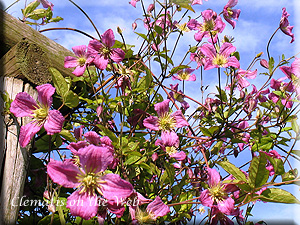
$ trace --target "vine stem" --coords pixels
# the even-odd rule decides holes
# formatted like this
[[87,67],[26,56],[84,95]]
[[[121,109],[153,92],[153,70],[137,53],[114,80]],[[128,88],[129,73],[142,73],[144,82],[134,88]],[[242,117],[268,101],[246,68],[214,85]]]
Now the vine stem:
[[268,59],[270,60],[269,48],[271,41],[277,32],[280,28],[279,26],[272,35],[269,40],[267,46],[267,51]]

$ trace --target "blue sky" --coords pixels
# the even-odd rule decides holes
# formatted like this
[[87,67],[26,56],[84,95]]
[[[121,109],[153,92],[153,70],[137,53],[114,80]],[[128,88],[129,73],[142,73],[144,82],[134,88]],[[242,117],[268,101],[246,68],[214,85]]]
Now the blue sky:
[[[228,24],[224,33],[235,37],[235,45],[241,56],[241,67],[246,68],[254,56],[260,52],[264,52],[262,58],[267,58],[266,51],[266,45],[269,38],[277,28],[281,17],[283,7],[287,7],[287,12],[292,15],[289,18],[290,24],[295,26],[294,31],[296,41],[292,44],[289,43],[291,38],[279,31],[272,41],[270,51],[275,60],[284,53],[288,57],[300,52],[300,43],[297,39],[300,35],[300,28],[297,29],[300,19],[300,5],[299,0],[292,1],[280,0],[239,0],[238,5],[234,8],[241,9],[241,14],[234,31]],[[116,33],[117,25],[122,29],[125,39],[128,44],[134,44],[138,46],[141,42],[132,31],[131,25],[133,21],[141,16],[140,3],[137,3],[137,9],[128,4],[128,0],[73,0],[85,10],[94,22],[101,33],[110,28],[114,30],[116,38],[121,39]],[[61,16],[65,20],[55,24],[46,27],[68,27],[80,29],[96,37],[96,33],[91,25],[84,15],[73,5],[68,0],[53,0],[54,8],[54,16]],[[295,221],[300,221],[299,213],[300,207],[294,207],[290,205],[258,203],[254,208],[253,213],[257,219],[274,219],[274,220],[295,218]],[[75,32],[67,31],[51,31],[44,34],[69,49],[73,46],[79,45],[88,44],[89,39]],[[190,16],[199,15],[200,11],[210,8],[220,13],[227,0],[209,0],[203,1],[203,5],[198,5],[194,6],[196,14],[190,13]],[[209,91],[214,91],[215,78],[213,79],[215,71],[211,71],[204,74],[204,85],[209,85]],[[8,13],[16,17],[21,17],[20,8],[24,7],[24,1],[21,1],[9,9]],[[199,82],[186,89],[186,94],[196,98],[199,97],[195,93],[199,92]],[[194,33],[190,32],[182,39],[182,43],[191,43],[192,45],[196,43],[193,39]],[[138,27],[137,32],[146,32],[141,21],[137,21]],[[177,50],[176,54],[181,55],[185,53],[186,49],[183,45]],[[15,1],[12,0],[1,0],[6,7]],[[259,76],[255,84],[261,83]],[[280,77],[283,75],[279,73],[275,75]],[[152,1],[146,0],[146,5]],[[299,187],[294,193],[299,192]]]

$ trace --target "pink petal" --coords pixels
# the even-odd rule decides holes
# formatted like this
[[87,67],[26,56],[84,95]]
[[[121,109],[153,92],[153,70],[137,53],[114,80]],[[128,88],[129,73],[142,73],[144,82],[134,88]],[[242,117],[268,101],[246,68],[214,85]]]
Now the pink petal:
[[33,110],[35,110],[39,108],[36,102],[29,94],[25,92],[22,92],[17,94],[15,100],[11,103],[10,110],[16,117],[20,117],[31,116],[33,115]]
[[96,55],[93,61],[93,62],[97,68],[101,70],[105,70],[108,64],[108,60],[109,61],[107,58],[106,60],[104,56]]
[[91,55],[93,56],[98,55],[99,51],[103,46],[103,44],[99,42],[100,41],[93,39],[95,40],[91,40],[88,45],[87,55]]
[[115,41],[114,33],[113,33],[112,29],[108,29],[107,32],[106,30],[102,36],[102,41],[106,46],[110,48],[111,47],[114,45]]
[[238,209],[234,209],[234,204],[235,204],[233,199],[232,198],[228,198],[226,199],[218,202],[218,209],[223,213],[227,215],[236,215],[234,216],[238,215],[239,211]]
[[102,177],[102,180],[106,182],[102,183],[101,184],[101,189],[104,197],[109,200],[113,200],[121,202],[123,201],[130,196],[133,192],[133,186],[127,181],[123,180],[120,176],[116,174],[111,173]]
[[74,154],[72,155],[77,155],[77,154],[79,150],[80,149],[85,147],[89,145],[88,144],[86,141],[78,141],[77,143],[73,142],[72,142],[65,148],[67,148]]
[[154,217],[153,219],[157,219],[155,218],[160,217],[167,215],[170,211],[169,207],[165,204],[164,204],[159,196],[157,196],[153,202],[149,203],[146,209],[147,211],[152,213]]
[[211,207],[213,205],[213,201],[210,195],[210,193],[207,189],[203,191],[202,191],[200,195],[200,199],[198,200],[200,200],[202,205],[204,206]]
[[98,145],[100,142],[100,137],[98,133],[97,135],[97,133],[93,131],[90,131],[86,133],[85,132],[84,136],[88,142],[94,145]]
[[38,94],[38,101],[48,108],[50,108],[50,107],[52,103],[52,96],[55,92],[55,88],[50,84],[44,84],[36,87]]
[[205,44],[201,47],[200,48],[201,52],[207,57],[211,59],[214,59],[216,55],[216,51],[213,45],[209,44]]
[[47,168],[47,172],[50,177],[52,181],[67,188],[75,188],[80,184],[77,178],[77,177],[80,172],[77,166],[72,163],[73,162],[67,161],[63,162],[54,160],[52,160],[48,163]]
[[179,152],[172,154],[169,156],[179,161],[183,161],[186,157],[186,153],[182,151],[179,151]]
[[158,131],[159,130],[158,117],[152,116],[149,117],[143,120],[143,125],[147,128],[154,131]]
[[196,76],[197,75],[194,74],[190,75],[189,79],[186,80],[188,81],[196,81]]
[[84,218],[82,219],[88,220],[95,216],[96,216],[99,207],[97,201],[97,195],[92,196],[87,194],[88,193],[79,194],[79,191],[74,191],[67,199],[67,205],[66,207],[70,209],[70,213],[74,216],[78,216]]
[[113,61],[118,63],[119,62],[123,61],[125,54],[125,53],[122,49],[118,48],[114,49],[112,49],[111,52],[110,57]]
[[159,117],[165,113],[168,113],[169,111],[169,104],[170,100],[168,99],[166,100],[165,100],[162,102],[158,103],[154,105],[155,110],[157,113]]
[[86,69],[86,65],[82,65],[84,66],[77,66],[73,72],[72,73],[78,77],[82,76],[84,73]]
[[176,112],[171,115],[175,118],[176,122],[176,127],[179,128],[186,126],[189,126],[189,124],[185,119],[181,111],[179,110],[176,111]]
[[216,169],[207,168],[208,174],[208,182],[210,187],[214,187],[218,185],[220,182],[220,175]]
[[72,47],[72,49],[76,56],[80,57],[84,57],[86,56],[86,52],[87,48],[86,45],[79,45],[81,46],[76,46]]
[[78,60],[77,58],[69,56],[66,56],[64,60],[64,67],[67,68],[73,68],[78,66],[79,65]]
[[164,146],[173,146],[178,147],[179,145],[179,138],[175,132],[173,131],[169,132],[162,132],[161,136],[162,142]]
[[236,48],[237,47],[234,47],[231,43],[225,42],[221,47],[219,53],[219,54],[224,55],[224,56],[229,57],[231,53],[235,52]]
[[93,145],[92,145],[87,146],[87,147],[79,149],[78,154],[78,155],[80,159],[81,166],[88,174],[88,172],[92,172],[97,173],[101,171],[105,171],[109,165],[113,162],[113,156],[111,152],[106,148]]
[[27,146],[32,138],[34,137],[37,132],[41,129],[42,125],[37,125],[36,121],[31,121],[30,123],[26,124],[27,125],[21,127],[20,132],[19,138],[20,146],[23,147]]
[[64,121],[65,120],[61,113],[57,110],[50,110],[48,114],[48,117],[44,125],[45,130],[46,130],[48,135],[54,135],[52,134],[57,133],[61,132]]

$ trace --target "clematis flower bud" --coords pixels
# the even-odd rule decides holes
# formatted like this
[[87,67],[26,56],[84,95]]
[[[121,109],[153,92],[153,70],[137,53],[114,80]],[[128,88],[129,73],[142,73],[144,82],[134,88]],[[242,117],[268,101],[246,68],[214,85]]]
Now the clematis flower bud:
[[268,69],[269,68],[269,64],[268,64],[267,60],[263,59],[260,60],[260,65],[265,68]]
[[147,9],[148,14],[149,13],[153,11],[155,6],[153,5],[155,4],[150,4]]
[[137,26],[137,23],[135,22],[133,23],[132,24],[132,29],[135,30],[136,30]]

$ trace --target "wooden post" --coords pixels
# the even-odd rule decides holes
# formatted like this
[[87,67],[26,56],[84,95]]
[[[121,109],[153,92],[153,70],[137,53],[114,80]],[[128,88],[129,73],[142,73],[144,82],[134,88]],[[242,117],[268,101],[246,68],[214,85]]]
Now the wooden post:
[[[2,181],[1,193],[0,210],[1,214],[0,221],[0,225],[10,225],[16,223],[18,216],[20,199],[22,195],[26,178],[26,173],[29,165],[31,144],[30,144],[24,148],[20,147],[18,139],[19,139],[20,126],[21,126],[30,122],[30,118],[14,118],[9,115],[5,115],[1,121],[3,126],[4,124],[5,131],[1,141],[4,150],[2,158],[5,159]],[[11,99],[13,100],[18,93],[24,91],[30,94],[33,98],[37,99],[37,91],[28,83],[24,83],[22,80],[11,77],[2,77],[3,83],[3,89],[9,93]]]
[[[73,76],[71,69],[64,68],[64,60],[65,56],[74,56],[74,54],[55,42],[46,37],[17,19],[0,10],[0,15],[3,20],[0,24],[3,28],[0,32],[0,92],[6,91],[13,101],[17,93],[25,91],[35,98],[37,98],[37,93],[35,90],[35,86],[51,82],[51,76],[49,72],[49,66],[53,67],[60,71],[63,76]],[[25,148],[21,148],[19,144],[19,132],[21,126],[30,122],[30,118],[15,118],[10,114],[3,115],[3,107],[4,103],[0,97],[0,177],[2,182],[0,185],[0,225],[7,225],[16,224],[18,216],[20,199],[22,198],[31,152],[31,144]]]

